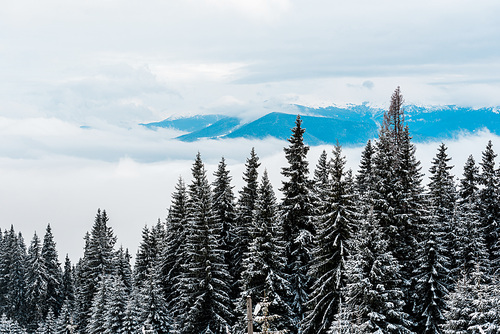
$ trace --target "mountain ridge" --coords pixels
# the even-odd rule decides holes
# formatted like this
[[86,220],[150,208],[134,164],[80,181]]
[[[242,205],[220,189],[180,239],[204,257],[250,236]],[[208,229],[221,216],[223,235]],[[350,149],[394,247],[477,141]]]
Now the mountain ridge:
[[[236,138],[261,139],[272,137],[284,140],[288,139],[290,135],[290,130],[294,125],[297,114],[301,115],[305,129],[304,140],[308,145],[334,144],[338,141],[345,146],[355,146],[364,144],[368,140],[377,137],[378,129],[383,119],[384,109],[361,104],[342,107],[333,106],[314,108],[299,105],[295,105],[297,113],[271,112],[250,122],[243,122],[241,118],[217,114],[170,118],[157,122],[140,124],[150,129],[161,128],[170,128],[187,132],[175,139],[192,142],[202,139],[232,139]],[[453,105],[437,106],[429,106],[405,105],[405,122],[409,125],[411,134],[416,142],[435,140],[451,139],[465,133],[473,133],[486,129],[495,134],[500,136],[500,116],[499,107],[472,108]]]

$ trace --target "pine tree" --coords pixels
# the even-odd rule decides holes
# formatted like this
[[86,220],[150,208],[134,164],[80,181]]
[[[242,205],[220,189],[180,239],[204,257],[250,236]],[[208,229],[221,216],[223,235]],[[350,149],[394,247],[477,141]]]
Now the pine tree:
[[1,270],[3,278],[2,285],[5,284],[5,302],[3,310],[8,318],[23,325],[26,323],[26,256],[26,248],[21,234],[16,235],[14,228],[11,224],[10,230],[5,233],[3,240],[5,249],[4,258],[1,264]]
[[[158,278],[154,272],[153,272],[148,275],[148,280],[140,288],[140,294],[139,303],[140,311],[139,326],[145,330],[149,330],[159,334],[166,334],[170,332],[171,328],[171,319],[170,319],[166,309],[166,305],[160,285],[158,283]],[[111,330],[109,333],[113,333]]]
[[313,247],[314,228],[311,217],[313,213],[312,198],[310,191],[311,183],[308,178],[309,171],[306,156],[309,149],[303,142],[303,135],[305,131],[302,127],[302,121],[299,115],[292,130],[292,135],[288,140],[290,145],[284,149],[289,166],[282,168],[282,175],[286,178],[282,183],[283,200],[280,207],[280,216],[284,230],[286,263],[285,272],[290,278],[293,299],[291,305],[297,325],[303,319],[306,311],[306,304],[311,285],[311,279],[308,273],[310,265],[310,253]]
[[405,306],[405,311],[412,316],[413,304],[411,296],[414,295],[415,283],[413,277],[413,273],[417,265],[415,261],[417,248],[419,243],[418,236],[418,226],[422,224],[427,216],[424,191],[421,184],[422,178],[420,163],[415,156],[416,149],[411,139],[408,126],[404,126],[404,111],[402,107],[403,99],[399,86],[392,96],[390,108],[384,115],[384,120],[379,132],[379,137],[375,147],[375,153],[373,157],[374,175],[374,188],[371,196],[374,216],[380,226],[385,237],[389,242],[388,249],[398,261],[401,267]]
[[354,203],[353,199],[354,193],[353,182],[345,170],[345,159],[342,155],[341,147],[336,144],[333,154],[330,171],[331,179],[325,199],[320,208],[321,213],[316,223],[316,246],[313,251],[309,275],[315,279],[307,305],[309,310],[302,324],[303,333],[327,333],[336,315],[339,311],[339,307],[343,300],[342,290],[347,284],[346,261],[351,252],[351,240],[354,229],[355,220]]
[[93,298],[92,305],[90,312],[90,317],[87,325],[86,332],[91,333],[104,333],[106,329],[106,320],[105,315],[107,308],[107,302],[110,297],[109,285],[110,276],[106,275],[101,278],[98,283],[97,290]]
[[402,288],[402,280],[399,263],[388,249],[388,242],[384,238],[379,225],[373,218],[372,214],[368,213],[361,226],[360,230],[355,239],[355,252],[348,262],[348,269],[349,283],[346,289],[347,293],[345,313],[349,318],[353,333],[410,333],[411,324],[409,320],[409,315],[404,312],[404,294]]
[[63,273],[62,280],[62,297],[64,301],[68,301],[71,305],[73,303],[75,296],[74,279],[73,274],[73,270],[71,262],[69,258],[68,254],[66,254]]
[[[239,282],[242,270],[242,259],[244,255],[248,250],[248,246],[250,242],[249,231],[252,223],[254,210],[258,196],[258,169],[260,166],[259,159],[255,152],[255,148],[251,148],[250,157],[246,159],[245,170],[243,175],[244,185],[239,193],[239,197],[236,208],[236,223],[233,234],[235,237],[235,246],[231,256],[233,263],[230,267],[230,275],[234,277],[235,283]],[[241,288],[236,283],[231,290],[231,295],[236,297],[239,293]]]
[[480,219],[478,191],[478,169],[472,156],[469,157],[464,167],[463,177],[460,181],[458,195],[459,195],[456,213],[456,235],[455,256],[454,257],[456,265],[454,266],[455,270],[465,273],[467,275],[473,272],[479,266],[482,272],[489,272],[489,260]]
[[186,246],[187,261],[183,268],[178,287],[181,297],[179,301],[180,308],[184,310],[181,321],[182,333],[197,333],[210,330],[215,333],[223,333],[233,317],[230,307],[229,291],[230,287],[227,283],[230,277],[227,267],[224,262],[225,258],[220,239],[222,224],[214,218],[211,189],[207,179],[205,169],[199,152],[192,167],[193,180],[189,187],[188,215],[189,219]]
[[172,201],[167,220],[166,237],[165,246],[159,262],[161,273],[163,278],[161,283],[163,291],[167,304],[168,311],[175,317],[182,315],[184,311],[180,306],[179,298],[181,298],[179,290],[176,286],[181,276],[182,266],[187,264],[186,244],[187,240],[188,213],[187,208],[188,197],[185,185],[183,179],[179,178],[175,191],[172,196]]
[[125,284],[121,277],[117,275],[110,277],[109,296],[105,304],[105,309],[103,317],[105,320],[105,334],[116,334],[123,333],[126,319],[126,313],[129,297],[129,293]]
[[430,214],[435,226],[440,230],[443,235],[443,255],[450,259],[449,267],[447,268],[450,272],[448,284],[451,285],[457,278],[457,271],[452,269],[456,266],[451,261],[452,257],[456,250],[456,243],[457,235],[455,234],[457,229],[455,215],[455,210],[457,194],[454,181],[454,177],[450,172],[453,166],[448,164],[451,159],[446,152],[446,147],[443,143],[439,146],[437,156],[433,159],[430,171],[429,196]]
[[153,270],[158,252],[158,246],[155,238],[147,226],[145,226],[142,231],[142,239],[137,252],[135,260],[134,273],[134,281],[135,285],[139,288],[143,283],[147,283],[149,280],[148,276]]
[[46,288],[42,303],[42,313],[44,317],[48,314],[49,310],[53,312],[55,317],[57,317],[64,301],[62,291],[62,272],[58,258],[55,241],[52,234],[52,230],[49,223],[46,229],[46,234],[45,232],[41,253],[41,257],[45,266],[46,278]]
[[422,226],[422,240],[417,256],[418,266],[415,271],[415,277],[417,281],[416,290],[414,296],[415,304],[415,315],[417,323],[417,333],[440,333],[440,326],[444,323],[445,319],[443,313],[446,308],[445,299],[450,289],[449,282],[449,259],[444,255],[446,251],[445,247],[444,234],[442,230],[435,220],[430,219],[426,225]]
[[68,299],[66,299],[61,309],[59,316],[56,321],[56,333],[61,334],[73,333],[75,328],[73,311],[72,310],[72,306]]
[[374,188],[374,162],[373,162],[375,151],[370,139],[361,154],[360,164],[356,178],[356,189],[361,197],[363,198],[363,201],[368,201],[371,197],[371,192]]
[[88,327],[88,322],[92,314],[92,305],[100,281],[104,276],[111,275],[115,272],[114,263],[114,246],[116,242],[116,238],[111,227],[107,225],[109,219],[105,210],[102,211],[99,209],[95,218],[91,233],[86,235],[85,240],[85,244],[84,255],[78,265],[76,274],[77,280],[76,307],[77,317],[76,321],[79,329],[83,330]]
[[244,254],[243,263],[243,270],[240,281],[241,294],[236,308],[241,320],[239,324],[241,330],[246,326],[246,298],[250,295],[255,305],[263,301],[265,296],[271,301],[268,309],[272,314],[279,317],[275,322],[277,330],[289,329],[292,325],[291,311],[287,302],[289,298],[290,288],[287,280],[282,271],[285,262],[284,253],[283,232],[277,218],[277,207],[276,198],[271,184],[268,177],[267,171],[264,171],[258,191],[258,196],[253,223],[250,227],[250,242],[248,251]]
[[41,251],[42,245],[36,233],[35,232],[28,251],[26,279],[27,289],[27,328],[30,332],[34,332],[37,328],[42,319],[44,319],[42,311],[43,303],[43,298],[46,293],[47,284],[46,282],[47,272],[42,258],[41,257]]
[[132,291],[133,281],[133,275],[130,263],[131,256],[126,248],[125,251],[121,245],[120,247],[115,255],[115,267],[116,269],[115,274],[121,281],[124,285],[127,295],[130,295]]
[[[221,247],[225,254],[225,263],[229,269],[234,262],[232,250],[234,249],[236,243],[235,238],[236,219],[235,198],[233,192],[233,186],[230,184],[232,179],[227,168],[224,157],[222,158],[215,173],[214,172],[215,179],[213,183],[213,209],[216,220],[222,224]],[[233,275],[227,283],[234,287],[234,278]],[[233,299],[237,296],[231,294],[231,299]]]
[[[486,245],[488,252],[490,263],[496,263],[496,256],[497,250],[494,248],[499,237],[499,231],[500,227],[499,222],[500,213],[499,188],[499,179],[495,169],[495,161],[496,155],[493,150],[491,141],[489,141],[485,150],[482,154],[482,160],[480,164],[481,168],[481,172],[479,178],[479,183],[482,187],[479,191],[479,199],[480,217]],[[494,271],[498,268],[492,268]]]
[[456,282],[455,289],[446,296],[446,310],[444,314],[446,321],[441,327],[444,334],[466,334],[470,333],[468,329],[471,318],[471,311],[472,303],[475,297],[474,294],[474,287],[470,283],[470,279],[469,274],[463,274],[461,278]]

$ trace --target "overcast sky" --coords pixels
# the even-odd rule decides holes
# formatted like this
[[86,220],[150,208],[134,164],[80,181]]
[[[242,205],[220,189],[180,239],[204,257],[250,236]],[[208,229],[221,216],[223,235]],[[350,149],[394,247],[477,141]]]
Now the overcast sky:
[[[229,161],[236,186],[241,184],[241,174],[246,157],[253,145],[266,163],[275,184],[279,185],[279,168],[283,165],[282,143],[276,140],[251,142],[242,140],[219,142],[178,143],[169,139],[179,134],[169,130],[154,132],[136,126],[141,122],[158,121],[171,116],[213,113],[235,115],[251,120],[271,111],[286,111],[291,103],[312,106],[366,102],[385,108],[394,89],[400,85],[406,102],[425,105],[452,104],[477,107],[500,106],[500,34],[500,1],[422,0],[417,1],[369,0],[333,1],[239,0],[132,1],[128,0],[42,1],[17,0],[4,2],[0,14],[0,214],[0,229],[8,228],[12,222],[30,240],[35,230],[41,235],[47,223],[52,223],[62,258],[67,251],[74,260],[81,255],[84,232],[89,230],[98,206],[107,210],[120,243],[135,250],[141,228],[165,217],[173,187],[180,174],[189,179],[189,168],[197,151],[201,152],[211,174],[222,154]],[[456,175],[460,175],[465,153],[473,153],[477,160],[488,139],[493,139],[500,151],[499,139],[486,133],[465,140],[471,151],[456,149]],[[422,157],[430,161],[438,144],[421,145]],[[359,158],[359,148],[348,151],[354,168]],[[310,163],[314,165],[320,150],[316,148]]]

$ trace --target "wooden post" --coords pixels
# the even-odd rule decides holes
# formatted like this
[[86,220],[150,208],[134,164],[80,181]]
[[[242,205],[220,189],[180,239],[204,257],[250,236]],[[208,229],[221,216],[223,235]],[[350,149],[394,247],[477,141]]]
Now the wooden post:
[[251,296],[247,296],[247,312],[248,330],[248,334],[253,334],[253,327],[252,308],[252,303]]

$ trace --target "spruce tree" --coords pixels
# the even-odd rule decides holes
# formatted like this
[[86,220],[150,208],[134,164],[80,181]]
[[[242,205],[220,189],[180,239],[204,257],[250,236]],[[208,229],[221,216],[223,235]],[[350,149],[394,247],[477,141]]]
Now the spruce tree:
[[363,199],[366,203],[371,197],[371,192],[374,188],[374,164],[373,160],[374,158],[375,150],[372,144],[371,140],[369,140],[361,154],[360,165],[355,180],[356,189],[359,194]]
[[[500,212],[499,195],[499,179],[495,167],[495,159],[497,155],[493,152],[491,139],[482,154],[482,161],[480,162],[481,170],[479,178],[479,183],[481,187],[479,191],[479,199],[480,217],[485,241],[490,263],[496,263],[496,255],[497,251],[495,248],[499,235],[500,226],[499,225]],[[494,271],[499,268],[491,268]]]
[[485,243],[483,230],[481,224],[479,208],[478,177],[478,169],[472,156],[469,157],[464,167],[463,177],[460,181],[458,192],[458,201],[456,213],[456,236],[455,255],[453,258],[456,264],[454,267],[457,271],[468,275],[479,267],[482,272],[489,272],[489,263],[488,254]]
[[214,333],[224,333],[233,316],[231,311],[229,295],[230,286],[228,285],[229,275],[228,269],[225,263],[225,255],[221,245],[222,224],[215,219],[213,211],[213,202],[211,189],[206,176],[206,172],[200,154],[198,153],[192,168],[193,181],[189,186],[188,219],[189,219],[186,244],[187,261],[182,267],[182,273],[178,283],[178,289],[182,296],[179,300],[180,306],[183,311],[180,325],[182,333],[198,333],[209,330]]
[[240,281],[241,293],[237,306],[237,310],[240,321],[238,325],[241,330],[246,326],[246,298],[250,296],[254,305],[263,302],[265,297],[269,300],[268,311],[277,318],[274,324],[279,331],[292,328],[291,311],[288,304],[290,289],[288,281],[282,271],[285,262],[284,253],[283,232],[278,220],[276,198],[271,184],[268,177],[267,171],[264,171],[258,191],[254,219],[249,231],[250,241],[249,247],[243,258],[243,270]]
[[76,275],[77,286],[76,297],[76,321],[79,329],[84,330],[87,328],[92,314],[93,301],[97,291],[100,280],[105,276],[112,275],[115,271],[114,246],[116,242],[116,238],[111,227],[108,226],[108,217],[105,210],[101,211],[100,208],[97,212],[91,232],[86,234],[85,241],[84,256],[78,263]]
[[317,219],[316,226],[317,234],[315,240],[316,247],[313,249],[309,275],[315,279],[307,305],[309,310],[302,324],[302,333],[327,333],[336,315],[339,311],[339,307],[343,300],[343,290],[347,284],[346,262],[351,253],[351,240],[354,229],[355,220],[354,193],[353,181],[345,170],[345,159],[342,155],[341,147],[337,144],[333,152],[333,156],[330,166],[330,182],[326,196],[320,207],[320,214]]
[[[224,157],[222,158],[214,174],[215,179],[212,185],[213,187],[213,209],[215,217],[214,218],[222,225],[221,236],[222,248],[225,254],[225,263],[229,269],[235,261],[233,259],[233,253],[231,253],[235,246],[235,234],[236,220],[235,197],[233,191],[233,186],[230,184],[232,179],[227,168]],[[233,275],[227,283],[234,287],[234,278]],[[236,296],[231,294],[231,299],[234,300]]]
[[446,308],[445,298],[450,290],[449,272],[449,258],[445,256],[446,252],[445,244],[445,235],[441,228],[434,219],[429,219],[426,225],[422,225],[421,240],[420,247],[417,253],[417,262],[418,266],[415,271],[416,287],[414,295],[415,305],[415,319],[417,323],[416,332],[421,333],[441,333],[440,326],[444,323],[445,319],[443,314]]
[[75,296],[75,290],[74,283],[73,270],[71,262],[69,258],[68,254],[66,254],[63,273],[61,291],[62,289],[62,297],[64,301],[68,301],[71,305],[73,303]]
[[105,327],[104,334],[119,334],[124,332],[124,330],[126,319],[126,313],[129,297],[129,293],[123,280],[119,275],[115,275],[110,278],[109,292],[109,296],[105,304],[105,309],[103,317],[105,320],[104,328]]
[[35,232],[28,251],[26,279],[27,291],[27,298],[26,302],[27,310],[27,328],[30,332],[34,332],[37,328],[39,323],[44,319],[42,311],[43,303],[43,298],[46,293],[47,272],[42,258],[41,257],[41,253],[42,243]]
[[52,230],[49,223],[46,229],[46,234],[45,232],[41,253],[41,257],[45,266],[46,276],[46,288],[42,303],[42,313],[45,318],[50,309],[56,318],[58,316],[64,300],[62,290],[62,272],[58,258],[55,241],[52,234]]
[[356,236],[354,255],[348,260],[348,273],[349,281],[346,291],[347,295],[344,310],[354,333],[411,333],[411,324],[408,314],[404,312],[404,294],[402,288],[402,279],[399,263],[388,249],[388,241],[384,239],[380,226],[369,212],[363,219],[359,232]]
[[235,246],[231,256],[233,263],[230,267],[230,274],[234,279],[236,284],[232,286],[231,293],[232,296],[237,296],[241,289],[238,285],[242,270],[242,259],[244,255],[248,250],[248,246],[250,242],[249,232],[253,219],[253,215],[258,195],[258,169],[260,166],[259,159],[253,147],[250,153],[250,157],[246,159],[245,168],[243,175],[244,185],[240,191],[236,207],[236,222],[233,235],[235,236]]
[[163,291],[167,304],[167,309],[174,317],[178,317],[182,315],[184,311],[180,306],[181,304],[179,301],[181,297],[177,285],[182,273],[182,266],[187,264],[187,258],[186,247],[188,228],[188,211],[187,207],[188,197],[185,184],[182,178],[179,178],[172,197],[172,203],[170,207],[166,223],[166,236],[165,245],[159,263],[161,274],[163,278],[161,283]]
[[457,230],[455,212],[457,194],[454,181],[454,177],[450,172],[453,166],[448,164],[451,159],[446,152],[447,148],[443,143],[439,146],[437,156],[433,159],[430,171],[429,195],[430,217],[434,222],[434,225],[440,230],[443,235],[443,255],[450,259],[449,267],[447,268],[450,272],[448,284],[452,284],[457,279],[457,271],[452,269],[457,267],[451,261],[453,256],[456,251]]
[[311,183],[308,177],[309,171],[306,156],[310,148],[304,144],[303,137],[305,130],[302,126],[302,121],[299,114],[296,119],[295,126],[292,130],[292,135],[288,140],[289,146],[284,148],[288,166],[282,168],[282,174],[285,178],[282,184],[283,199],[280,208],[280,216],[284,230],[286,263],[284,272],[289,276],[293,299],[291,305],[297,325],[304,318],[306,310],[306,304],[311,286],[311,279],[309,275],[310,261],[310,255],[313,247],[314,227],[311,219],[313,212],[311,190]]

